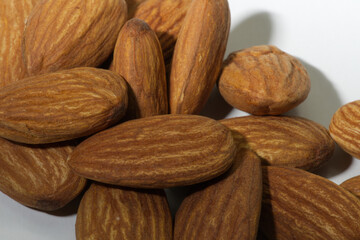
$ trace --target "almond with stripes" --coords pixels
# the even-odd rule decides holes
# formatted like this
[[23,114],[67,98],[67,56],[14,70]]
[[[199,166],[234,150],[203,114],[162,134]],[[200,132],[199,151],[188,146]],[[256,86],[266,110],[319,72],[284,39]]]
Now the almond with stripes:
[[360,99],[346,104],[339,108],[332,117],[331,122],[329,128],[330,133],[332,137],[339,146],[345,151],[354,157],[360,159],[360,128],[359,124],[360,118]]
[[348,191],[327,179],[300,169],[283,167],[269,166],[263,168],[263,192],[262,209],[259,226],[260,230],[268,239],[285,240],[291,239],[296,240],[324,240],[335,239],[340,240],[359,239],[360,227],[360,200]]
[[315,171],[322,167],[332,156],[335,148],[335,144],[326,128],[315,122],[301,117],[283,116],[246,116],[221,120],[220,122],[232,130],[244,136],[250,149],[254,151],[263,160],[263,164],[268,165],[286,166],[299,168],[310,171]]
[[69,155],[75,147],[75,143],[71,142],[67,142],[43,145],[29,145],[16,143],[0,138],[0,191],[22,204],[39,210],[50,211],[58,209],[64,206],[76,197],[82,191],[85,186],[86,180],[74,174],[67,165],[67,159]]
[[218,82],[218,87],[221,94],[226,101],[231,105],[236,108],[254,115],[279,115],[292,109],[301,103],[307,98],[311,85],[310,80],[305,68],[299,60],[274,46],[265,45],[255,46],[231,53],[224,63],[221,75]]
[[127,87],[125,82],[121,76],[110,71],[93,68],[73,68],[75,69],[61,71],[27,78],[8,85],[0,90],[0,136],[14,141],[32,144],[48,143],[68,140],[90,135],[96,132],[104,129],[119,121],[126,111],[127,103]]
[[125,0],[96,0],[92,1],[74,0],[70,1],[66,0],[42,0],[34,8],[27,22],[24,34],[23,43],[23,56],[27,71],[30,76],[78,67],[96,67],[103,63],[113,51],[118,34],[122,26],[127,19],[127,6]]
[[95,240],[102,239],[121,240],[125,239],[138,240],[167,240],[172,239],[172,218],[164,190],[147,190],[120,188],[118,187],[93,183],[83,196],[78,210],[75,227],[77,240]]
[[340,186],[346,189],[359,198],[360,198],[360,175],[353,177],[347,180],[340,184]]
[[226,171],[232,165],[236,152],[236,148],[230,130],[214,120],[203,116],[173,114],[175,115],[161,115],[128,121],[94,135],[79,144],[71,155],[68,163],[75,173],[87,178],[101,182],[122,186],[144,188],[164,188],[189,185],[205,181],[218,176]]
[[225,174],[204,184],[199,184],[197,191],[186,197],[181,204],[176,214],[174,232],[174,240],[178,240],[182,239],[187,240],[191,239],[196,240],[200,239],[215,240],[242,239],[255,240],[257,235],[260,214],[262,194],[262,183],[261,160],[252,152],[244,148],[240,148],[234,163],[230,170]]

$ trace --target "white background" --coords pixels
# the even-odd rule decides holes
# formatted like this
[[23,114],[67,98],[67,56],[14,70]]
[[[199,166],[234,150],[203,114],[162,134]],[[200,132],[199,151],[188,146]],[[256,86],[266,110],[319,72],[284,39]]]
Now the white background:
[[[300,59],[306,68],[311,78],[312,86],[310,93],[306,101],[287,114],[300,116],[310,119],[328,127],[332,116],[337,109],[346,103],[360,99],[360,15],[358,11],[360,7],[360,2],[356,0],[334,1],[336,0],[298,1],[274,0],[229,0],[232,17],[232,24],[228,47],[225,58],[230,52],[255,45],[266,44],[274,45],[282,50]],[[17,203],[0,192],[0,240],[7,240],[75,240],[75,215],[78,199],[64,209],[51,213],[46,213],[27,208]],[[326,167],[318,173],[336,183],[340,183],[349,178],[360,174],[360,160],[354,159],[338,148],[334,156]],[[214,92],[205,109],[203,114],[216,119],[247,115],[240,111],[232,109]],[[179,199],[173,199],[182,194],[172,190],[170,201],[173,209],[179,203]]]

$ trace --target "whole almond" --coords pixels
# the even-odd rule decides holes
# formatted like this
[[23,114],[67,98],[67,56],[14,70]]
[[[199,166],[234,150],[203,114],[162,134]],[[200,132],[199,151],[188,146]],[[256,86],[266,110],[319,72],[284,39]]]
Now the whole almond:
[[354,157],[360,159],[360,127],[358,123],[360,119],[360,99],[346,104],[339,108],[332,117],[331,122],[329,128],[330,133],[332,137],[339,146],[345,151]]
[[125,0],[97,0],[91,1],[75,0],[71,1],[65,0],[42,0],[33,10],[27,22],[23,42],[23,55],[27,71],[30,76],[78,67],[94,67],[98,66],[106,60],[113,51],[118,34],[122,26],[127,19],[127,6]]
[[301,117],[283,116],[246,116],[221,120],[220,122],[232,130],[244,136],[250,149],[254,151],[263,161],[263,165],[270,165],[295,167],[310,171],[315,171],[322,167],[332,156],[335,148],[335,144],[326,128],[315,122]]
[[310,90],[311,83],[306,70],[299,60],[274,46],[266,45],[261,45],[248,48],[230,54],[224,63],[221,75],[218,83],[218,87],[221,94],[228,103],[234,107],[243,111],[256,115],[278,115],[284,113],[297,106],[306,99]]
[[0,4],[0,75],[0,88],[12,82],[16,81],[25,77],[26,69],[22,57],[21,43],[25,26],[25,23],[32,9],[38,0],[14,0],[10,1],[1,1]]
[[234,164],[227,173],[219,177],[204,184],[199,185],[198,190],[185,198],[182,203],[176,214],[174,232],[174,240],[185,239],[187,240],[192,239],[196,240],[201,239],[212,239],[217,240],[240,239],[255,240],[257,235],[261,207],[262,185],[261,161],[252,151],[241,148],[238,152]]
[[102,239],[121,240],[125,239],[138,240],[168,240],[172,238],[172,221],[170,212],[165,193],[163,190],[141,190],[121,188],[93,183],[87,191],[81,201],[78,211],[76,221],[76,240],[95,240]]
[[199,0],[191,2],[178,37],[175,48],[172,63],[169,87],[170,89],[169,96],[170,100],[170,112],[180,114],[194,114],[199,113],[209,97],[219,75],[227,43],[230,26],[230,13],[227,0]]
[[130,119],[150,116],[168,113],[168,105],[166,77],[164,61],[159,41],[156,35],[144,21],[134,18],[125,23],[119,34],[114,53],[113,70],[121,75],[127,82],[129,86],[129,99],[127,115]]
[[353,177],[347,180],[340,184],[340,186],[346,189],[359,198],[360,198],[360,175]]
[[216,121],[205,117],[193,115],[175,115],[161,115],[128,121],[94,135],[84,141],[76,147],[68,162],[71,168],[79,175],[101,182],[130,187],[147,188],[164,188],[189,185],[205,181],[220,175],[230,168],[235,156],[236,148],[230,131],[225,127]]
[[270,240],[274,239],[279,240],[297,239],[302,240],[327,240],[331,239],[344,240],[352,239],[356,240],[360,238],[360,200],[346,190],[327,179],[305,171],[300,169],[292,168],[270,166],[263,169],[263,201],[260,222],[260,229],[266,236]]
[[0,90],[0,136],[15,141],[32,144],[58,142],[90,135],[96,132],[106,128],[119,121],[125,112],[127,105],[127,87],[125,82],[122,77],[117,74],[110,71],[92,68],[76,68],[74,69],[61,71],[27,78],[13,83],[5,87]]
[[16,143],[0,138],[0,191],[22,204],[34,208],[41,210],[50,211],[61,208],[72,200],[82,191],[85,186],[86,180],[76,175],[71,171],[66,162],[69,155],[74,149],[73,143],[61,143],[42,145],[28,145]]

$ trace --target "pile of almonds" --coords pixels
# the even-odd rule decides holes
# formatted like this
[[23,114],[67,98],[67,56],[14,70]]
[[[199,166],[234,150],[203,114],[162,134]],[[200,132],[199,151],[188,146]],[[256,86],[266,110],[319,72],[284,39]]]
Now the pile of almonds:
[[[227,0],[104,0],[100,1],[68,0],[3,0],[0,4],[0,190],[23,205],[43,211],[53,211],[64,207],[77,197],[81,197],[76,220],[76,240],[124,239],[183,240],[284,239],[333,239],[360,240],[360,177],[351,179],[339,185],[315,174],[332,157],[336,143],[353,157],[360,158],[360,100],[344,105],[335,114],[328,129],[308,119],[281,115],[302,103],[307,97],[310,90],[310,80],[306,70],[299,60],[274,46],[255,46],[232,53],[223,61],[230,28],[230,11]],[[214,87],[231,106],[246,112],[249,116],[218,120],[199,115]],[[164,189],[175,189],[184,186],[189,190],[173,218]]]

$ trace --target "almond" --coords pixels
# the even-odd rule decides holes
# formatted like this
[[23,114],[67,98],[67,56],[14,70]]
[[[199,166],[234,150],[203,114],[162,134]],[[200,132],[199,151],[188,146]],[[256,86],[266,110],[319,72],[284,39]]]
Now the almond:
[[1,1],[0,4],[0,75],[0,88],[10,83],[25,78],[26,70],[22,57],[21,41],[22,41],[25,23],[32,9],[38,0],[14,0],[10,1]]
[[329,128],[330,133],[332,137],[339,146],[345,151],[354,157],[360,159],[360,127],[358,123],[360,119],[360,99],[346,104],[339,108],[332,117],[331,122]]
[[231,165],[234,159],[236,148],[230,131],[225,127],[216,121],[205,117],[193,115],[161,115],[128,121],[112,128],[101,132],[87,139],[78,145],[70,157],[69,162],[70,167],[78,174],[87,178],[101,182],[117,185],[142,188],[164,188],[189,185],[205,181],[224,173]]
[[74,150],[74,143],[60,143],[44,145],[29,145],[16,143],[0,138],[0,190],[7,195],[22,204],[34,208],[41,210],[50,211],[58,209],[64,206],[76,197],[82,191],[85,186],[86,180],[77,176],[71,171],[66,162],[69,155]]
[[332,156],[335,148],[335,144],[326,128],[315,122],[301,117],[281,116],[246,116],[221,120],[220,122],[232,130],[244,136],[250,149],[254,151],[263,161],[263,165],[271,165],[295,167],[310,171],[315,171],[322,167]]
[[170,90],[169,94],[170,102],[170,112],[180,114],[194,114],[199,113],[209,97],[219,75],[227,43],[230,26],[230,13],[227,0],[198,0],[191,2],[177,40],[172,61],[170,80]]
[[144,2],[148,0],[126,0],[126,2],[128,9],[128,19],[129,19],[133,18],[136,11],[139,5]]
[[243,111],[256,115],[278,115],[284,113],[297,106],[307,98],[311,85],[309,77],[304,67],[299,60],[274,46],[266,45],[261,45],[248,48],[230,54],[224,63],[221,75],[218,83],[218,87],[221,94],[228,103],[234,107]]
[[313,240],[323,240],[336,239],[340,240],[359,239],[360,227],[360,200],[346,190],[334,183],[324,178],[300,169],[293,168],[269,166],[263,168],[263,198],[262,211],[260,221],[260,230],[265,234],[268,239],[286,240],[290,239]]
[[127,8],[125,0],[97,0],[91,1],[75,0],[71,1],[63,0],[42,0],[33,10],[26,25],[23,42],[23,55],[27,71],[30,76],[78,67],[94,67],[98,66],[106,60],[113,51],[118,34],[122,26],[127,19]]
[[122,77],[117,74],[110,71],[92,68],[76,68],[74,69],[61,71],[27,78],[7,86],[0,90],[0,136],[15,141],[32,144],[47,143],[63,141],[89,135],[106,128],[117,122],[126,111],[127,101],[127,89],[126,84]]
[[360,175],[353,177],[347,180],[340,184],[340,186],[346,189],[359,198],[360,198]]
[[174,233],[174,240],[184,239],[188,240],[191,239],[197,240],[198,239],[216,240],[241,239],[255,240],[257,235],[261,207],[262,185],[261,160],[252,152],[246,149],[242,149],[238,151],[234,164],[228,172],[221,176],[204,184],[199,184],[198,190],[185,198],[180,207],[176,213]]
[[124,26],[120,32],[116,45],[114,53],[113,70],[125,78],[129,86],[129,101],[127,115],[130,119],[135,118],[145,117],[162,114],[166,114],[168,110],[167,87],[164,61],[159,41],[156,35],[146,23],[139,19],[130,19]]
[[93,183],[85,194],[80,204],[76,220],[76,240],[104,239],[119,240],[125,239],[138,240],[148,239],[157,240],[167,240],[172,239],[172,221],[170,212],[165,193],[163,190],[140,190],[121,188]]

